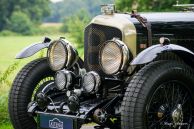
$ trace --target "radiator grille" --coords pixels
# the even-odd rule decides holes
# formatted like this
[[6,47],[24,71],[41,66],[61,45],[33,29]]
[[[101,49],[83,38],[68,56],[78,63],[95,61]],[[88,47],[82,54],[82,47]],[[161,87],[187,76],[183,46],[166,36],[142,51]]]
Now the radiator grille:
[[93,24],[92,24],[87,27],[86,26],[84,38],[85,42],[84,47],[85,51],[84,56],[85,67],[87,70],[88,71],[95,71],[99,73],[99,74],[103,74],[103,73],[100,68],[99,61],[98,56],[99,58],[99,51],[105,41],[113,39],[114,37],[118,38],[122,40],[122,33],[119,29],[112,27],[105,26]]

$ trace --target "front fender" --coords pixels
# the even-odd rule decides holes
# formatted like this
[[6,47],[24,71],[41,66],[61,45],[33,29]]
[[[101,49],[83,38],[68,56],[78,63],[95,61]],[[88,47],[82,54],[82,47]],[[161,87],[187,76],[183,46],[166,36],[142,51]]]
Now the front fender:
[[185,53],[188,55],[193,57],[194,60],[194,53],[188,49],[178,45],[173,44],[165,45],[164,46],[160,44],[156,45],[154,45],[146,49],[139,53],[135,59],[134,58],[130,64],[133,65],[139,65],[148,63],[152,61],[160,54],[164,52],[167,52],[168,51],[176,53],[176,54]]
[[33,55],[39,51],[45,48],[48,48],[50,44],[50,42],[46,43],[39,43],[33,44],[23,49],[20,53],[16,55],[16,59],[21,59],[29,57]]

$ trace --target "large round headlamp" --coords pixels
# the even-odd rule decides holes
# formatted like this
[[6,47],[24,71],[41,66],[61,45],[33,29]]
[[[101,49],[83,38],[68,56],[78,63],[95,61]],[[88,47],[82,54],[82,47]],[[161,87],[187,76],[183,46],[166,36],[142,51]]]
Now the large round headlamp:
[[99,89],[100,83],[101,85],[101,80],[99,74],[93,71],[86,73],[83,77],[83,81],[82,79],[83,83],[83,91],[86,93],[90,93],[91,94],[96,93]]
[[109,75],[116,74],[122,71],[126,70],[127,67],[129,63],[129,53],[130,53],[128,48],[123,42],[118,39],[114,38],[113,40],[108,40],[110,41],[105,42],[100,51],[100,54],[99,59],[101,67],[104,72],[105,73]]
[[72,89],[73,79],[74,81],[75,76],[73,72],[65,70],[60,70],[62,71],[58,71],[55,76],[55,82],[57,89],[61,90],[68,89],[68,90]]
[[56,71],[60,70],[64,68],[68,68],[72,67],[77,60],[78,59],[78,55],[77,51],[73,48],[67,40],[66,40],[58,39],[60,40],[53,41],[50,45],[49,47],[47,56],[48,56],[50,66],[52,70]]

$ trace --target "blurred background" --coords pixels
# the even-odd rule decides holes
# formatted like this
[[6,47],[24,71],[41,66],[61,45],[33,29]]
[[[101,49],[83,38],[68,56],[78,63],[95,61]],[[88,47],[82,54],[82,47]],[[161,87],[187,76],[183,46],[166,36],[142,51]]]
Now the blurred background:
[[[44,50],[29,58],[21,60],[14,59],[15,55],[23,48],[29,45],[29,44],[41,42],[45,36],[51,37],[53,39],[60,37],[65,37],[72,42],[75,47],[77,48],[80,55],[83,59],[83,42],[84,28],[94,16],[100,14],[100,5],[105,4],[111,3],[115,3],[118,10],[125,12],[131,12],[132,9],[135,9],[139,12],[171,11],[177,11],[171,6],[176,4],[177,0],[0,0],[0,129],[12,129],[9,119],[7,110],[9,89],[10,89],[13,80],[17,73],[25,64],[34,59],[42,57],[46,55],[46,53]],[[186,3],[187,4],[194,3],[194,0],[180,0],[179,3],[182,4]]]

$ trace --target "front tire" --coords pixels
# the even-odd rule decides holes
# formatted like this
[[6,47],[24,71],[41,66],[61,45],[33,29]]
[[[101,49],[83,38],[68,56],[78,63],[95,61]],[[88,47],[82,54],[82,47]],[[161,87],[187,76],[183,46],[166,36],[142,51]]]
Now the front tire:
[[49,82],[53,80],[54,73],[50,68],[46,58],[41,58],[43,59],[38,59],[33,61],[28,64],[19,72],[14,81],[11,88],[9,96],[9,113],[11,121],[13,125],[14,129],[35,129],[37,128],[37,124],[35,119],[27,114],[27,107],[30,101],[32,101],[35,93],[40,87],[45,85]]
[[121,119],[122,129],[191,129],[193,125],[193,100],[192,92],[194,89],[194,77],[193,70],[185,64],[175,61],[158,61],[149,64],[143,67],[139,72],[135,74],[127,88],[122,104],[122,108]]

